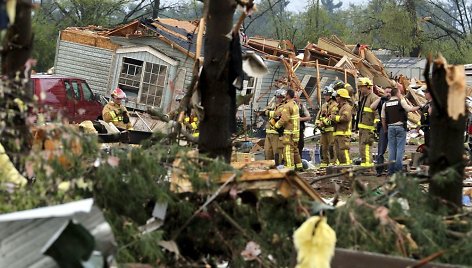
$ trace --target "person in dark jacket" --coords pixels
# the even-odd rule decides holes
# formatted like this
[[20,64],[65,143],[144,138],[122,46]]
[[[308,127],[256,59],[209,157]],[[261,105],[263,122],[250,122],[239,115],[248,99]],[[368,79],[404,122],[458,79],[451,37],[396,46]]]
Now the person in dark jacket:
[[304,131],[306,127],[304,122],[307,122],[311,120],[311,116],[308,110],[301,100],[299,95],[298,97],[297,95],[296,99],[295,99],[299,107],[299,113],[300,119],[299,117],[300,123],[300,138],[298,143],[298,147],[300,156],[302,156],[302,154],[304,146]]
[[[385,161],[384,155],[386,151],[388,143],[388,139],[387,132],[383,128],[381,122],[377,122],[376,130],[379,136],[377,151],[376,163],[377,165],[376,170],[377,176],[381,176],[386,168],[380,165],[384,163]],[[377,110],[380,118],[381,115],[381,111],[384,104],[386,102],[390,99],[392,89],[388,86],[384,91],[384,95],[378,99],[371,105],[371,109]]]
[[388,131],[388,139],[389,161],[395,163],[389,164],[388,175],[393,175],[394,173],[402,171],[403,167],[403,158],[405,151],[407,127],[407,113],[417,111],[420,107],[417,106],[413,107],[408,104],[396,87],[391,90],[391,98],[386,102],[384,104],[381,112],[382,124],[384,131]]

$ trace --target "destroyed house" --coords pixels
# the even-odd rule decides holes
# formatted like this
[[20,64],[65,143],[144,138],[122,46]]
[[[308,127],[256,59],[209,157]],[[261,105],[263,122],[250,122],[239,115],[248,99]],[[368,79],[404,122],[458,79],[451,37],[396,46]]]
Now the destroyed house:
[[[56,49],[55,74],[68,75],[86,79],[94,92],[106,96],[116,87],[122,88],[128,96],[127,107],[146,111],[148,107],[160,107],[165,113],[175,107],[175,96],[182,95],[191,82],[195,55],[198,26],[198,21],[181,21],[173,19],[133,20],[133,22],[113,29],[105,29],[97,26],[79,27],[70,27],[60,32]],[[306,99],[308,107],[318,109],[320,89],[338,79],[348,82],[355,87],[355,79],[358,75],[370,77],[377,84],[383,86],[390,83],[380,62],[366,47],[356,50],[355,46],[344,45],[336,36],[329,38],[320,38],[317,45],[309,44],[299,53],[288,40],[274,40],[256,37],[248,38],[242,46],[243,53],[254,52],[263,58],[269,72],[262,77],[257,78],[245,76],[243,83],[243,90],[239,91],[239,95],[254,94],[249,103],[239,108],[239,113],[246,111],[246,116],[251,118],[252,111],[264,109],[272,99],[276,89],[290,87],[301,92],[302,99]]]

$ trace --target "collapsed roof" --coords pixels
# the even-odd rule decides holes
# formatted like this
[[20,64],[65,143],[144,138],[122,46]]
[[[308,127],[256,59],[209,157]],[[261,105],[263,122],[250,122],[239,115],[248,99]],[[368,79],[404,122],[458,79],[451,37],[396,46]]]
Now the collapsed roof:
[[[366,45],[346,45],[336,36],[319,38],[317,44],[310,43],[304,48],[303,55],[298,56],[294,45],[289,40],[275,40],[262,37],[250,37],[243,45],[243,50],[252,50],[258,52],[267,59],[279,61],[281,56],[291,59],[295,63],[300,62],[305,65],[313,65],[317,63],[323,67],[330,67],[335,70],[343,71],[345,70],[355,76],[363,76],[371,78],[376,84],[382,87],[396,85],[389,78],[382,63]],[[86,44],[114,50],[118,46],[112,42],[112,37],[125,37],[130,39],[148,36],[156,37],[191,57],[195,58],[196,36],[199,21],[185,21],[167,18],[137,20],[111,29],[96,26],[78,27],[70,27],[64,30],[63,34],[83,35],[96,38],[93,42],[89,41]]]

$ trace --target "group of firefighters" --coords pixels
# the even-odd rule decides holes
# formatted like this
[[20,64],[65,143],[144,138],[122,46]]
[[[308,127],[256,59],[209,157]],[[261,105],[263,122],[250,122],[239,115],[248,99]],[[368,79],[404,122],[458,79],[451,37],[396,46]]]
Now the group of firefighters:
[[[359,130],[359,153],[361,161],[360,165],[364,167],[374,167],[372,147],[377,135],[379,140],[377,163],[384,163],[383,157],[388,144],[389,152],[389,161],[393,163],[388,167],[388,173],[392,174],[401,170],[406,140],[407,113],[419,110],[421,108],[408,105],[397,87],[386,88],[381,96],[377,96],[374,92],[374,86],[370,78],[362,77],[358,79],[359,100],[354,103],[354,97],[357,93],[350,85],[339,80],[324,88],[322,92],[324,101],[315,120],[315,125],[321,132],[320,142],[321,146],[321,167],[326,167],[332,165],[351,165],[350,151],[352,130]],[[266,109],[264,113],[269,119],[266,127],[265,152],[265,159],[270,160],[274,159],[277,165],[281,164],[290,169],[303,169],[300,155],[302,152],[298,145],[300,141],[300,133],[299,106],[293,100],[296,96],[294,91],[290,89],[286,91],[278,89],[275,94],[276,100],[275,105]],[[424,90],[428,103],[422,109],[422,128],[427,142],[429,131],[428,121],[430,110],[430,95]],[[384,167],[377,167],[377,175],[382,174]]]
[[[355,104],[353,100],[357,93],[352,86],[339,80],[324,88],[322,92],[324,101],[315,120],[315,125],[321,132],[320,142],[321,146],[321,167],[326,167],[330,165],[351,165],[350,151],[352,130],[359,130],[359,152],[361,160],[360,165],[364,167],[373,167],[372,147],[377,134],[379,138],[377,163],[384,163],[383,156],[388,145],[389,151],[389,162],[395,163],[389,166],[388,173],[392,174],[401,170],[406,141],[407,113],[419,110],[421,108],[408,105],[397,87],[386,88],[382,96],[377,96],[373,90],[374,86],[370,78],[362,77],[358,79],[359,99]],[[275,94],[276,101],[263,112],[267,117],[266,134],[264,147],[266,160],[275,160],[276,166],[283,165],[288,169],[303,170],[302,158],[304,122],[310,120],[311,116],[294,90],[290,89],[286,90],[278,89]],[[111,94],[112,100],[103,108],[102,117],[107,122],[111,122],[121,129],[132,129],[129,117],[129,113],[121,102],[127,95],[118,87]],[[422,123],[421,128],[424,132],[426,143],[429,139],[429,118],[431,98],[426,89],[425,94],[428,103],[422,109]],[[198,123],[196,117],[186,117],[185,122],[193,132],[194,136],[198,137]],[[377,174],[381,173],[383,169],[377,169]]]

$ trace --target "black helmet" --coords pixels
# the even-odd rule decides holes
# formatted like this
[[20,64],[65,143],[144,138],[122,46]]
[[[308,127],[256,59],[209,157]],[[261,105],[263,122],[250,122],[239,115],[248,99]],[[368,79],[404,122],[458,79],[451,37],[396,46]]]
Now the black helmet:
[[345,83],[344,82],[340,80],[338,80],[334,81],[331,85],[331,86],[335,91],[337,90],[345,87]]

